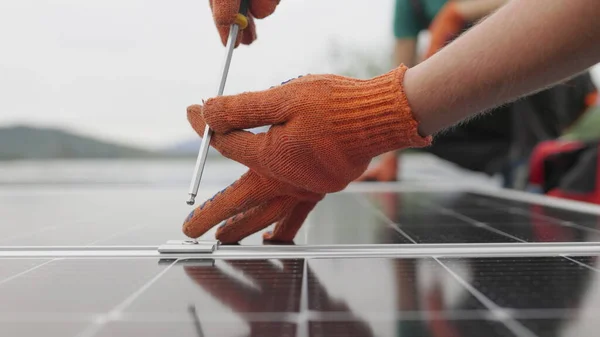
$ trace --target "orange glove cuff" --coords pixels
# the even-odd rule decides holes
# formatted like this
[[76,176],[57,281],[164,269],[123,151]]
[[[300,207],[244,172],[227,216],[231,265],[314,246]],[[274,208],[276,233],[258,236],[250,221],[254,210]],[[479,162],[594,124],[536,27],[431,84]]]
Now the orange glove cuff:
[[418,122],[414,117],[402,85],[407,67],[402,65],[387,73],[369,80],[340,81],[332,87],[330,95],[330,104],[329,109],[336,120],[332,121],[336,126],[333,130],[342,142],[347,145],[346,152],[360,158],[371,158],[389,151],[406,148],[424,147],[431,144],[432,136],[423,137],[418,132]]

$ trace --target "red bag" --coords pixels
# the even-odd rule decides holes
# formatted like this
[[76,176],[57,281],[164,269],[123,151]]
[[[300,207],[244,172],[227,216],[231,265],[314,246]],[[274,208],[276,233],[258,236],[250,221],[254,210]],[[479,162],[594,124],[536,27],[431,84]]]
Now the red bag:
[[536,146],[530,160],[529,171],[529,181],[530,187],[550,196],[575,200],[597,204],[600,204],[600,166],[599,161],[600,141],[587,142],[551,140],[542,142]]

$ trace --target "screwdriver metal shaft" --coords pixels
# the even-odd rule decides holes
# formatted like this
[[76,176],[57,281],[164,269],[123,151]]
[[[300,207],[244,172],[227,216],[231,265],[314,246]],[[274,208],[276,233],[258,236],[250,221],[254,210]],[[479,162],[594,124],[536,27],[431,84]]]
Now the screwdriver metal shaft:
[[[212,134],[212,130],[207,126],[204,133],[195,166],[191,183],[189,189],[189,198],[187,202],[188,205],[193,205],[198,192],[199,186],[204,168]],[[222,96],[224,89],[235,44],[239,30],[239,26],[236,24],[231,25],[231,26],[226,46],[226,54],[224,63],[222,69],[221,81],[219,86],[217,96]]]

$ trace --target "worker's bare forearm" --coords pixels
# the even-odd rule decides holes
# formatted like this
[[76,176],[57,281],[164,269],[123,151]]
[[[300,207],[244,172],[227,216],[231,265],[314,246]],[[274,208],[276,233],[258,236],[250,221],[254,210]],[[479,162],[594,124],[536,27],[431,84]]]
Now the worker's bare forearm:
[[411,106],[416,116],[421,122],[420,131],[424,134],[433,134],[468,117],[555,84],[587,69],[600,61],[600,7],[596,0],[565,1],[561,0],[513,0],[429,59],[406,72],[404,86]]

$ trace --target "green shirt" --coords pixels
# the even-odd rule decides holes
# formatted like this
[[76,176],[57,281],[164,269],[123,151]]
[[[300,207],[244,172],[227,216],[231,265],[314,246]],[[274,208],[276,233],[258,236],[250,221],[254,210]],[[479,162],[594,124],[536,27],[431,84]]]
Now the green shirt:
[[[394,34],[396,38],[416,38],[421,31],[427,29],[433,19],[448,0],[396,0],[394,18]],[[421,8],[415,8],[415,3]]]

